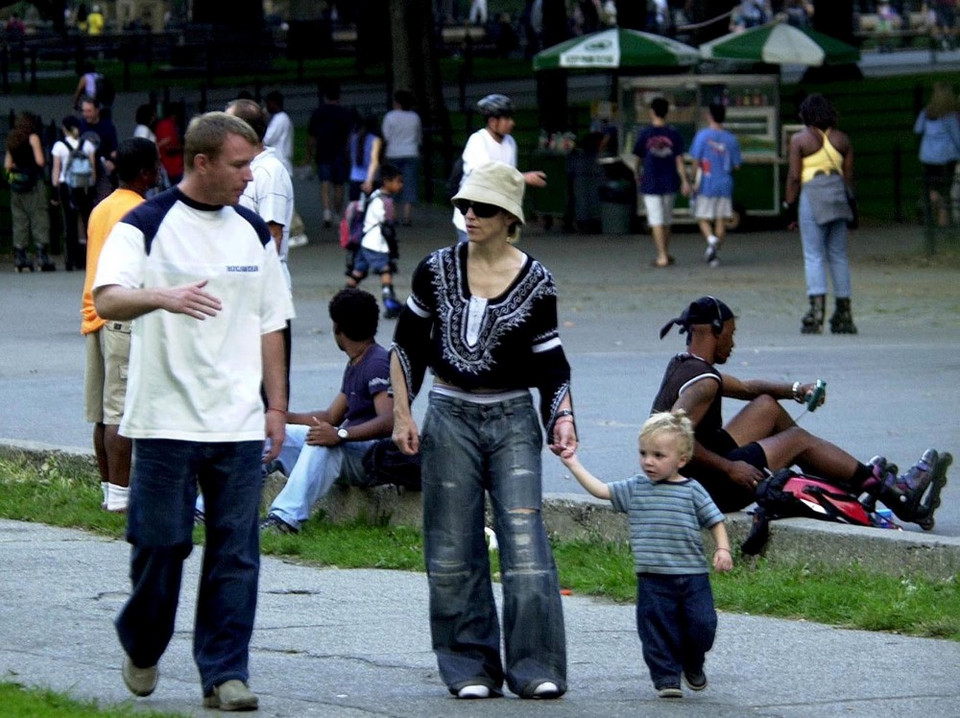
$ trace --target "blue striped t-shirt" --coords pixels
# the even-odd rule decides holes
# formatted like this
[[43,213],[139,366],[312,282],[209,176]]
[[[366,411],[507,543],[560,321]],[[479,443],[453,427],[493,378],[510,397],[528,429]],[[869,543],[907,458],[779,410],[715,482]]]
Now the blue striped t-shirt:
[[691,478],[680,482],[653,482],[641,473],[629,479],[610,483],[611,501],[614,510],[628,514],[629,536],[636,572],[675,575],[709,573],[701,533],[701,528],[709,528],[725,519],[703,486]]

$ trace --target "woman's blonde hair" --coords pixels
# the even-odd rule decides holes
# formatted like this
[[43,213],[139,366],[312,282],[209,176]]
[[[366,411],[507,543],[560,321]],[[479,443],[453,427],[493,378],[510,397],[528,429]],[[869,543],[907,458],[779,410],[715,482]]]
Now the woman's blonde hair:
[[925,113],[927,118],[932,120],[941,118],[957,111],[957,99],[952,86],[945,82],[939,81],[934,83],[931,98],[925,109]]
[[694,443],[694,431],[693,426],[685,411],[680,410],[654,413],[646,420],[641,429],[638,437],[640,443],[657,435],[668,434],[675,436],[681,457],[688,461],[693,457]]

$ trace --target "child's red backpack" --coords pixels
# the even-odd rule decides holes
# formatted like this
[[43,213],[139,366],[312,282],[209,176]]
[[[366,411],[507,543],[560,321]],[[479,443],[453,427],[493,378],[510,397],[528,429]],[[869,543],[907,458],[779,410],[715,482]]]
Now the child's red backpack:
[[[382,195],[379,189],[367,196],[361,193],[361,197],[348,203],[340,223],[339,232],[340,244],[343,249],[356,250],[360,245],[365,234],[373,229],[373,226],[364,232],[365,218],[368,206],[373,199],[379,197],[384,205],[384,221],[381,225],[381,230],[389,226],[392,230],[394,219],[394,207],[392,198],[388,195]],[[385,233],[385,238],[389,244],[394,241],[394,236],[389,236]],[[391,257],[396,258],[395,248],[391,248]]]
[[346,207],[340,223],[339,232],[340,246],[344,249],[353,250],[358,249],[365,233],[363,227],[369,199],[362,192],[360,198],[349,202]]

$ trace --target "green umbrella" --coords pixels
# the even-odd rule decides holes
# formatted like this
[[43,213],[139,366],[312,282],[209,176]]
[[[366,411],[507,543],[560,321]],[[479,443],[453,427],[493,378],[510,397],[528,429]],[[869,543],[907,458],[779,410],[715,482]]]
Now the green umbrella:
[[613,28],[575,38],[546,49],[536,54],[533,59],[534,71],[564,68],[593,69],[622,69],[626,68],[691,66],[700,61],[697,49],[666,37],[627,29]]
[[820,66],[826,64],[837,64],[854,63],[860,61],[860,54],[858,49],[824,34],[778,22],[725,35],[700,46],[700,53],[704,59],[740,60],[776,64],[792,64],[812,66]]

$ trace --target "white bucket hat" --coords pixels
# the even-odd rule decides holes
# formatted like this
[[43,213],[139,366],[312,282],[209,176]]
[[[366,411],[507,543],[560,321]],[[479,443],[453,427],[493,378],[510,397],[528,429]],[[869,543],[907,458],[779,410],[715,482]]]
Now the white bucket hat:
[[495,205],[516,217],[522,225],[525,221],[522,206],[525,185],[523,175],[515,168],[507,164],[495,161],[479,166],[467,175],[457,194],[452,198],[452,202],[462,199]]

